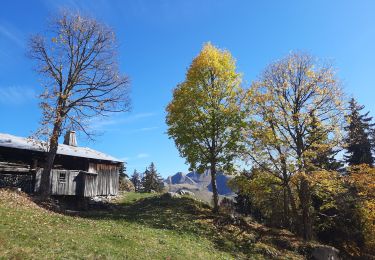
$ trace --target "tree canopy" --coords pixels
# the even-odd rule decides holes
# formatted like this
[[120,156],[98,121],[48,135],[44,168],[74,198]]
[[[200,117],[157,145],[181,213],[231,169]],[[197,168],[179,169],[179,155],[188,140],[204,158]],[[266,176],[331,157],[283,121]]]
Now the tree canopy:
[[219,49],[208,42],[192,62],[187,72],[185,80],[176,87],[173,93],[173,99],[167,107],[167,115],[166,122],[168,126],[168,134],[174,141],[181,155],[190,164],[190,168],[202,173],[205,169],[210,169],[212,178],[212,187],[214,195],[214,211],[218,206],[218,197],[216,183],[216,171],[220,170],[230,173],[234,168],[234,161],[239,155],[243,147],[241,142],[243,129],[246,125],[245,121],[246,117],[244,102],[247,93],[241,88],[241,75],[236,70],[235,60],[228,51]]
[[[309,184],[305,174],[311,174],[311,169],[319,154],[327,152],[339,144],[343,116],[342,101],[342,94],[339,83],[331,65],[319,62],[312,56],[301,53],[294,53],[268,66],[258,81],[254,82],[251,107],[254,112],[252,119],[253,127],[249,128],[247,139],[248,146],[247,155],[250,160],[263,170],[273,174],[282,180],[282,184],[290,197],[284,201],[291,204],[295,222],[299,223],[296,227],[306,239],[311,239],[310,198]],[[301,208],[301,216],[300,218],[290,188],[291,177],[299,176],[298,194]]]

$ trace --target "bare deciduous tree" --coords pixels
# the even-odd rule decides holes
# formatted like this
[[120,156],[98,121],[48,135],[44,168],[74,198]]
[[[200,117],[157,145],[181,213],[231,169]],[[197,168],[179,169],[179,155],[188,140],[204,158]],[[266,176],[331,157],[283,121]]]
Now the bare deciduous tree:
[[91,138],[91,133],[88,127],[93,118],[107,115],[112,112],[123,112],[128,111],[130,107],[128,78],[120,74],[117,62],[115,34],[110,28],[89,17],[84,17],[77,13],[73,14],[64,12],[52,21],[50,29],[43,35],[35,35],[31,37],[29,54],[30,58],[36,61],[36,71],[43,76],[44,92],[40,95],[41,99],[40,106],[43,111],[41,125],[38,133],[47,137],[48,151],[41,181],[41,192],[44,196],[49,194],[49,177],[54,161],[58,146],[58,139],[65,129],[82,131]]

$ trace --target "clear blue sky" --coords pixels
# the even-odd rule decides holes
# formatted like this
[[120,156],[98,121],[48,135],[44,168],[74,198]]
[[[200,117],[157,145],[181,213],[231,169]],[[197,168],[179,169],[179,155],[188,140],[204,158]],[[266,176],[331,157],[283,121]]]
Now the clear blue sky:
[[23,136],[28,136],[37,128],[40,115],[36,95],[40,92],[39,79],[32,69],[32,63],[26,56],[27,39],[31,33],[42,32],[46,26],[49,15],[55,14],[62,7],[77,10],[95,17],[111,26],[116,33],[120,45],[119,54],[121,70],[131,78],[133,109],[131,113],[123,114],[100,121],[94,127],[103,131],[95,143],[88,143],[80,137],[79,142],[127,161],[130,174],[134,169],[143,170],[152,160],[164,177],[179,171],[187,171],[188,167],[179,156],[173,142],[166,136],[165,108],[172,96],[172,90],[179,82],[183,81],[186,70],[194,56],[198,53],[205,42],[210,41],[219,47],[229,49],[238,62],[238,70],[243,73],[246,84],[250,84],[267,64],[286,55],[293,50],[307,51],[319,57],[332,59],[349,97],[354,96],[371,111],[375,112],[374,98],[375,76],[375,1],[277,1],[261,1],[209,0],[163,0],[117,0],[64,1],[48,0],[38,1],[6,0],[1,2],[0,17],[0,132]]

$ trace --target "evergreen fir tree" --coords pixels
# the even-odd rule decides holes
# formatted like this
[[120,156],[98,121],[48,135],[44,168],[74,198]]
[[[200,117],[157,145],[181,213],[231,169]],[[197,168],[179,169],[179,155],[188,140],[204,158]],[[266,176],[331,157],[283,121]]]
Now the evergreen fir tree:
[[372,154],[372,150],[374,150],[374,141],[372,137],[374,136],[374,128],[375,124],[371,122],[373,118],[369,116],[369,112],[361,115],[361,110],[363,110],[364,106],[358,104],[354,98],[352,98],[349,103],[350,114],[347,116],[348,124],[345,128],[347,132],[346,143],[346,149],[347,151],[345,157],[346,162],[350,165],[354,165],[365,164],[372,166],[374,162],[374,159]]
[[126,165],[125,163],[121,163],[120,165],[119,174],[119,189],[122,190],[123,190],[124,187],[128,178],[129,178],[127,174],[126,173]]
[[126,164],[125,162],[120,164],[120,169],[119,171],[120,179],[130,178],[129,177],[126,172],[127,171]]
[[135,169],[132,176],[131,177],[131,181],[133,184],[135,188],[135,190],[136,192],[140,192],[142,189],[142,180],[141,176],[137,171],[136,169]]
[[328,137],[328,134],[321,125],[321,123],[317,117],[312,113],[310,115],[310,123],[307,129],[309,135],[307,139],[307,145],[314,144],[309,148],[312,152],[313,156],[310,162],[310,168],[313,170],[319,170],[338,171],[342,171],[343,167],[343,164],[335,158],[339,150],[332,149],[332,145],[329,144],[330,141]]
[[158,174],[155,166],[153,162],[152,162],[149,167],[145,170],[143,179],[142,180],[143,190],[146,192],[156,191],[157,192],[161,192],[163,188],[163,183],[162,179],[159,174]]

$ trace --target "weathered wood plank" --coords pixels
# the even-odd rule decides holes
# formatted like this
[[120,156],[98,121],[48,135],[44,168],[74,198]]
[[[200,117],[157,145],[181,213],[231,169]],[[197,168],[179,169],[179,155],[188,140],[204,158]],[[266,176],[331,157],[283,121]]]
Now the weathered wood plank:
[[89,172],[94,172],[98,174],[97,181],[97,195],[117,195],[118,193],[118,180],[119,168],[117,165],[109,164],[100,164],[90,163],[89,166]]
[[78,195],[79,191],[77,188],[77,182],[79,181],[77,177],[79,173],[79,171],[73,170],[59,170],[55,169],[51,171],[51,179],[50,177],[51,185],[51,194],[54,195]]
[[31,166],[27,164],[21,163],[8,162],[0,161],[0,172],[23,172],[25,173],[30,172]]

